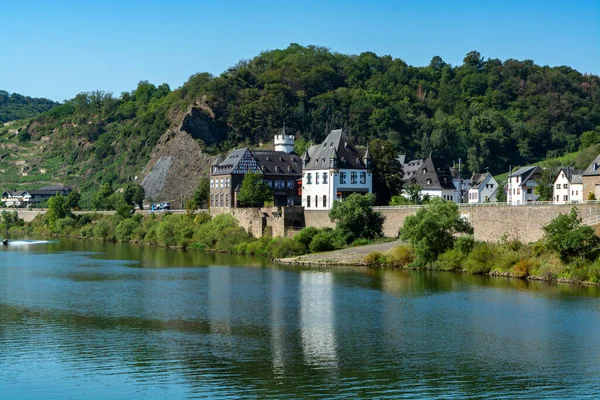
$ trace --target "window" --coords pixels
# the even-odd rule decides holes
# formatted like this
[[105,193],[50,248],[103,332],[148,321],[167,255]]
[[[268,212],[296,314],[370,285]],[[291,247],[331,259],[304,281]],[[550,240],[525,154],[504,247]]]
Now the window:
[[306,178],[306,183],[308,184],[312,184],[312,173],[307,173],[306,176],[307,180]]
[[521,193],[520,188],[517,189],[517,194],[520,195]]
[[578,190],[576,190],[576,195],[578,195]]
[[285,184],[284,180],[275,180],[275,189],[283,189],[285,185]]
[[224,179],[220,179],[220,188],[223,188],[224,186]]
[[323,184],[327,184],[328,182],[328,174],[329,173],[325,172],[322,177],[322,182]]
[[230,207],[229,198],[229,193],[226,193],[225,196],[225,205],[226,207]]
[[226,188],[230,188],[230,178],[226,178]]
[[326,196],[327,195],[323,195],[323,207],[325,208],[327,207]]
[[214,181],[212,178],[210,181],[210,188],[214,188]]
[[309,196],[306,197],[307,202],[306,207],[309,208],[311,207],[311,197]]
[[568,195],[564,195],[563,198],[564,201],[568,201]]
[[321,173],[317,172],[315,174],[315,184],[319,184],[320,182],[320,174]]
[[346,184],[346,172],[340,172],[340,180],[339,178],[340,184]]
[[556,201],[561,201],[559,200],[560,196],[558,195],[556,195]]
[[362,184],[366,184],[366,172],[361,172],[360,175],[360,183]]
[[427,185],[431,185],[432,181],[431,179],[427,179],[426,182]]
[[288,180],[287,183],[287,189],[293,189],[291,190],[295,189],[295,181],[293,180]]
[[318,206],[318,197],[319,196],[315,195],[315,208],[319,207]]
[[556,189],[560,189],[561,187],[561,185],[560,184],[556,184]]
[[224,205],[224,195],[222,192],[220,195],[220,207],[223,207]]
[[210,199],[210,206],[213,207],[214,207],[214,194],[211,194]]
[[532,194],[532,189],[530,188],[527,189],[527,194]]
[[569,187],[569,185],[567,184],[563,184],[563,189],[568,189]]
[[357,182],[357,174],[358,176],[357,172],[353,171],[351,173],[351,184],[356,184]]

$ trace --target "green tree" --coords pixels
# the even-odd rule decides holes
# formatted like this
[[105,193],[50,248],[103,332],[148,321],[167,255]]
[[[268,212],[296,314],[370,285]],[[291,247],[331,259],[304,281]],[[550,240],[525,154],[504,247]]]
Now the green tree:
[[362,194],[354,193],[342,201],[335,201],[329,213],[330,219],[336,223],[336,227],[346,235],[349,242],[361,238],[371,239],[383,236],[382,229],[383,223],[385,218],[379,213],[373,210],[373,206],[375,199],[373,194]]
[[67,204],[67,205],[70,209],[74,210],[78,210],[79,208],[79,204],[81,199],[81,195],[79,191],[75,189],[68,193],[66,200]]
[[544,229],[544,242],[549,249],[556,251],[563,262],[569,262],[576,259],[589,260],[593,260],[598,256],[600,249],[600,238],[594,234],[593,229],[589,226],[583,225],[574,206],[568,214],[560,214],[541,229]]
[[418,210],[415,216],[408,216],[405,220],[401,232],[401,238],[411,243],[415,249],[416,257],[415,263],[423,266],[428,265],[437,259],[439,255],[454,247],[457,234],[473,234],[473,229],[468,222],[461,218],[457,204],[437,198],[433,198],[428,206]]
[[56,220],[71,216],[71,211],[66,198],[61,194],[59,193],[52,197],[48,201],[48,208],[45,214],[45,221],[47,226],[54,228]]
[[198,186],[193,196],[193,200],[195,201],[196,207],[202,208],[206,208],[208,204],[210,193],[210,179],[207,177],[202,177],[199,182]]
[[248,206],[262,206],[264,202],[270,200],[272,197],[272,190],[263,180],[263,175],[259,173],[246,173],[242,182],[238,198],[241,205]]
[[403,190],[404,194],[404,198],[405,197],[413,204],[421,204],[422,200],[421,193],[422,187],[419,185],[415,183],[411,183],[409,184],[404,186]]
[[377,194],[375,202],[379,205],[388,205],[392,197],[401,193],[403,183],[402,179],[403,175],[403,166],[397,158],[398,154],[394,146],[390,141],[379,139],[375,139],[369,143],[369,150],[372,160],[373,188],[373,192]]
[[92,201],[92,208],[95,210],[107,210],[112,208],[112,204],[110,202],[110,198],[113,193],[113,189],[111,183],[105,183],[101,185],[101,186],[99,191],[93,196]]
[[557,167],[549,167],[543,169],[538,184],[535,189],[536,194],[539,196],[539,201],[552,201],[554,192],[553,188],[553,184],[558,174],[559,168]]
[[143,187],[139,184],[134,183],[130,183],[125,186],[123,193],[123,199],[127,204],[136,205],[138,206],[140,210],[143,210],[143,202],[145,198],[145,191]]

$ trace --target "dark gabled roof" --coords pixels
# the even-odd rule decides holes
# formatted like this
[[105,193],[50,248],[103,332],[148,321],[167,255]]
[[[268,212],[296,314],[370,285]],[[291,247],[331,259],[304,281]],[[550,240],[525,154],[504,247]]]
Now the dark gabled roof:
[[403,180],[407,183],[415,183],[419,185],[424,189],[456,189],[452,181],[453,179],[452,174],[449,167],[445,166],[437,168],[435,167],[433,158],[429,157],[430,158],[422,159],[412,160],[405,164],[404,165],[404,173]]
[[211,164],[211,166],[217,166],[223,162],[224,160],[222,156],[223,155],[218,155],[213,161]]
[[583,173],[583,176],[595,176],[600,175],[600,156],[599,154],[585,170]]
[[308,170],[315,169],[329,169],[329,160],[332,156],[337,157],[337,168],[344,169],[365,169],[367,168],[364,162],[363,157],[359,151],[355,147],[343,131],[340,129],[336,130],[332,130],[321,145],[311,146],[308,151],[309,159],[304,169]]
[[244,159],[250,166],[249,170],[254,171],[261,172],[265,175],[287,175],[300,177],[302,173],[302,161],[296,154],[274,151],[256,150],[252,151],[246,148],[241,149],[236,149],[229,153],[227,157],[219,164],[213,164],[212,175],[243,174],[248,171],[239,163]]
[[[573,184],[579,184],[583,183],[582,178],[582,177],[584,170],[576,169],[572,167],[564,167],[559,170],[559,174],[564,171],[565,176],[570,183]],[[558,174],[557,177],[558,179]]]
[[510,176],[513,177],[520,177],[519,185],[523,185],[522,184],[527,182],[534,174],[541,174],[542,170],[540,167],[536,166],[529,166],[527,167],[523,167],[513,172],[511,172]]
[[487,177],[492,175],[489,173],[473,173],[472,177],[471,178],[471,188],[478,189],[485,181]]
[[289,153],[274,151],[253,151],[252,153],[260,166],[264,175],[287,175],[300,177],[302,174],[302,161],[299,156],[293,153]]
[[67,186],[61,185],[49,185],[38,189],[29,191],[28,192],[30,195],[53,196],[57,193],[65,194],[72,191],[72,188]]
[[232,174],[238,166],[245,156],[252,165],[250,169],[254,170],[254,166],[253,164],[257,162],[252,153],[248,148],[243,148],[239,149],[235,149],[229,153],[227,157],[218,165],[213,165],[212,175],[221,175]]

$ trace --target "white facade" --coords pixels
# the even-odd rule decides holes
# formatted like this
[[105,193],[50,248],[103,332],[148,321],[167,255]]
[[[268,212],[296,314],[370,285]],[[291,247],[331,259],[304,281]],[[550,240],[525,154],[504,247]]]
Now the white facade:
[[512,173],[508,180],[507,187],[507,201],[508,205],[521,205],[537,201],[539,197],[535,190],[538,185],[536,180],[531,176],[542,170],[538,167],[526,167]]
[[575,203],[583,201],[583,184],[581,181],[581,175],[574,175],[569,173],[565,173],[565,169],[561,169],[553,185],[554,190],[553,193],[553,198],[554,204],[562,204]]
[[424,188],[420,191],[421,199],[425,196],[429,196],[430,198],[437,197],[450,201],[457,203],[461,203],[460,193],[460,189],[430,189]]
[[334,201],[343,199],[344,194],[357,192],[366,193],[372,193],[372,173],[365,169],[325,169],[321,170],[309,170],[303,171],[302,188],[302,205],[308,210],[330,210]]
[[468,203],[477,203],[492,202],[496,201],[496,193],[499,185],[492,175],[488,173],[476,186],[469,189],[468,194]]
[[291,153],[294,151],[294,147],[295,139],[294,135],[288,135],[284,133],[280,135],[275,135],[274,140],[274,150],[280,152]]

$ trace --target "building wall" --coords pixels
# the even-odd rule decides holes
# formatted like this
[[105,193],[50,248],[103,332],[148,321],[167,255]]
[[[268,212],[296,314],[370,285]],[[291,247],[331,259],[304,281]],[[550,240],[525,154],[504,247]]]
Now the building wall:
[[596,199],[600,199],[600,175],[598,176],[583,176],[583,200],[588,200],[589,193],[595,193]]
[[[327,210],[331,209],[333,201],[338,200],[337,192],[351,192],[355,191],[372,193],[372,173],[364,169],[349,170],[345,169],[339,170],[325,169],[323,170],[307,170],[303,172],[302,202],[302,206],[309,210]],[[357,179],[355,184],[351,183],[351,172],[357,172]],[[366,172],[366,179],[364,185],[360,180],[360,172]],[[340,174],[345,172],[345,184],[340,183]],[[323,185],[323,174],[327,174],[327,183]],[[308,174],[311,174],[311,184],[308,184]],[[316,183],[316,174],[319,174],[319,184]],[[323,204],[323,196],[327,196],[325,206]],[[310,196],[310,207],[308,200]]]
[[[508,189],[512,191],[512,196],[507,193],[507,202],[511,205],[520,205],[525,204],[529,202],[537,201],[540,197],[535,192],[535,188],[537,184],[534,180],[530,180],[525,183],[521,182],[519,177],[510,177]],[[530,190],[530,193],[527,191]]]
[[554,182],[553,189],[553,200],[554,204],[565,204],[570,202],[571,185],[568,179],[562,171],[557,177]]
[[582,182],[577,184],[571,184],[570,190],[571,188],[570,198],[571,202],[580,202],[584,200],[583,195],[583,186]]

